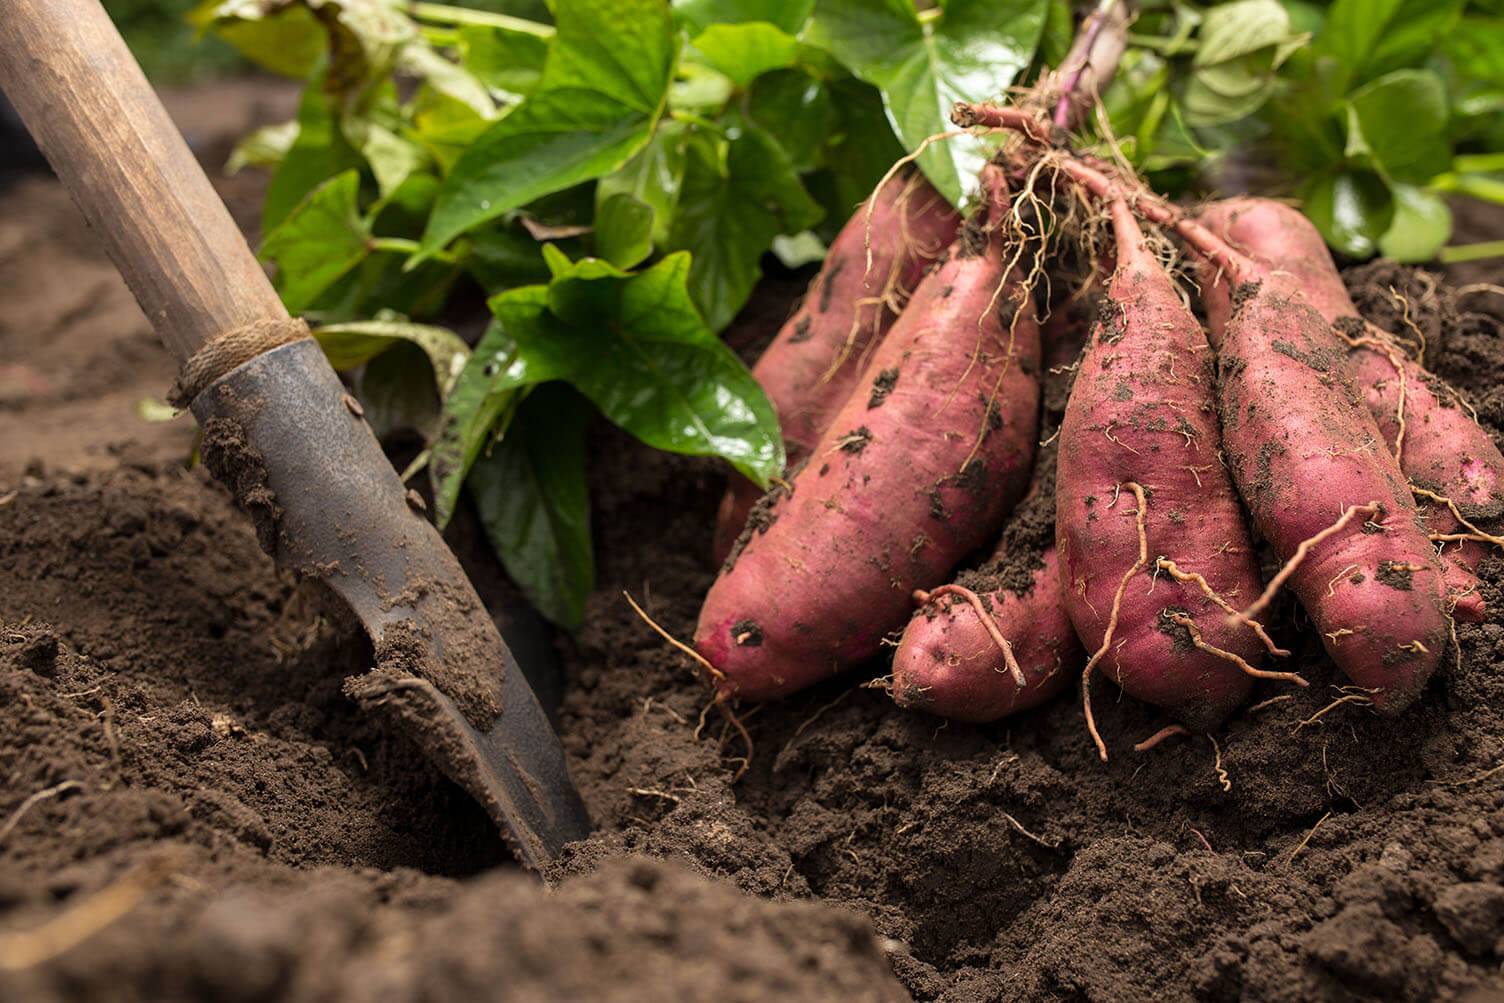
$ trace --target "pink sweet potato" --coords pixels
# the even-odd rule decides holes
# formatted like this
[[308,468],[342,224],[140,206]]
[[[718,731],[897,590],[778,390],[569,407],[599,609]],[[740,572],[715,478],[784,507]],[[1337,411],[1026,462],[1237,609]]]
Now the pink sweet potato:
[[[963,574],[950,586],[914,595],[921,603],[904,632],[893,657],[891,695],[900,706],[970,723],[985,723],[1041,704],[1066,688],[1081,670],[1082,650],[1065,609],[1054,539],[1054,497],[1059,436],[1049,434],[1035,461],[1034,481],[1025,497],[1008,518],[994,555],[977,571]],[[1043,360],[1042,391],[1044,416],[1058,418],[1065,408],[1078,359],[1090,328],[1084,304],[1089,289],[1083,289],[1056,306],[1041,330]],[[1020,557],[1037,553],[1036,568]],[[998,640],[1008,643],[1008,654]]]
[[[1151,252],[1125,203],[1111,205],[1116,243],[1116,268],[1107,285],[1107,300],[1088,341],[1061,427],[1056,492],[1056,529],[1066,608],[1084,645],[1126,692],[1166,709],[1196,729],[1212,728],[1247,697],[1264,646],[1252,628],[1229,620],[1226,609],[1252,602],[1262,583],[1233,483],[1218,458],[1220,435],[1214,407],[1214,357],[1198,323],[1178,295],[1174,282]],[[1223,603],[1218,604],[1191,578],[1198,574]]]
[[[1131,192],[1135,207],[1161,225],[1173,228],[1202,261],[1223,273],[1232,291],[1232,310],[1218,349],[1218,405],[1227,463],[1255,526],[1288,564],[1272,585],[1287,580],[1317,629],[1332,660],[1371,697],[1374,708],[1394,714],[1415,701],[1446,650],[1452,630],[1442,569],[1413,503],[1407,483],[1351,377],[1346,343],[1307,301],[1293,274],[1243,256],[1212,232],[1139,188]],[[1120,185],[1082,161],[1062,157],[1058,168],[1100,198],[1114,198]]]
[[1233,306],[1219,350],[1219,405],[1227,458],[1254,523],[1283,559],[1300,558],[1288,580],[1334,661],[1356,683],[1370,691],[1374,708],[1395,713],[1415,701],[1448,645],[1451,628],[1442,569],[1416,511],[1409,488],[1347,368],[1347,345],[1306,301],[1293,276],[1247,258],[1192,221],[1180,218],[1173,224],[1195,251],[1225,273],[1233,292]]
[[1442,571],[1394,457],[1383,447],[1377,426],[1344,370],[1346,350],[1312,308],[1265,283],[1235,308],[1219,351],[1219,401],[1227,456],[1254,523],[1285,560],[1356,507],[1372,506],[1371,514],[1310,547],[1290,582],[1333,659],[1354,682],[1372,691],[1374,707],[1396,711],[1416,698],[1449,642]]
[[893,659],[893,699],[901,706],[965,722],[985,723],[1037,706],[1057,694],[1074,678],[1083,655],[1065,608],[1055,547],[1047,548],[1028,588],[1020,593],[1003,586],[978,598],[1000,635],[1011,644],[1011,654],[1024,680],[1021,685],[1007,663],[1006,656],[968,599],[952,591],[935,596],[914,614],[902,637]]
[[974,220],[938,267],[923,279],[900,319],[875,350],[857,385],[792,481],[792,494],[780,490],[758,532],[744,534],[706,597],[694,638],[721,695],[763,700],[785,695],[876,654],[883,635],[904,625],[912,609],[911,592],[942,585],[958,560],[992,536],[1027,484],[1037,435],[1040,345],[1031,301],[1015,277],[1005,273],[1002,230]]
[[[788,320],[752,369],[779,416],[790,471],[806,458],[854,387],[872,346],[888,331],[924,273],[954,240],[961,219],[921,173],[915,172],[893,178],[872,196],[870,218],[865,202],[840,231],[801,305]],[[732,479],[717,516],[714,556],[723,561],[746,522],[751,507],[764,492],[742,477]],[[871,262],[866,259],[870,234]]]
[[[1474,523],[1504,516],[1504,457],[1486,432],[1474,421],[1445,382],[1395,350],[1392,355],[1362,344],[1349,347],[1348,361],[1356,383],[1391,450],[1399,443],[1400,468],[1412,485],[1453,501],[1463,516]],[[1389,334],[1361,320],[1319,232],[1300,212],[1281,203],[1243,197],[1214,204],[1199,216],[1201,223],[1255,261],[1288,273],[1309,304],[1328,322],[1345,329],[1350,336],[1388,343]],[[1489,553],[1486,545],[1473,539],[1448,544],[1442,554],[1456,615],[1478,623],[1486,612],[1472,569]],[[1215,273],[1205,276],[1203,295],[1214,336],[1220,337],[1231,311],[1231,291],[1225,279]],[[1422,496],[1420,500],[1431,534],[1442,535],[1465,532],[1447,505]],[[1401,384],[1393,359],[1398,359],[1404,367],[1404,438],[1399,425]]]

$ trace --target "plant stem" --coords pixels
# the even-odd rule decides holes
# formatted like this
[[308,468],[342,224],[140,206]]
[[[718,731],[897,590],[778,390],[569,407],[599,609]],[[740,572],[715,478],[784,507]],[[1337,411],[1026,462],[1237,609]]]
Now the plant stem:
[[725,135],[727,131],[726,127],[704,116],[687,111],[670,109],[669,116],[675,121],[696,126],[696,127],[722,135]]
[[456,47],[458,43],[458,32],[454,28],[419,25],[420,36],[434,46],[443,47]]
[[431,2],[413,2],[409,8],[410,14],[416,19],[451,25],[475,25],[497,27],[530,34],[543,38],[550,38],[557,32],[553,26],[503,14],[457,7]]
[[1448,264],[1481,260],[1496,257],[1504,257],[1504,240],[1493,241],[1443,247],[1438,254],[1440,262]]
[[1453,169],[1459,173],[1479,173],[1504,170],[1504,152],[1499,153],[1475,154],[1457,154],[1453,160]]
[[[1071,105],[1084,73],[1092,64],[1093,48],[1117,0],[1100,0],[1096,10],[1089,16],[1080,45],[1072,47],[1073,54],[1078,54],[1078,59],[1064,85],[1053,116],[1054,124],[1063,129],[1071,127]],[[1117,61],[1113,58],[1114,70]]]
[[[372,237],[367,242],[367,247],[374,252],[387,252],[410,256],[419,252],[420,246],[418,241],[406,238],[390,237]],[[453,251],[442,250],[431,253],[432,259],[449,264],[458,264],[458,257]]]

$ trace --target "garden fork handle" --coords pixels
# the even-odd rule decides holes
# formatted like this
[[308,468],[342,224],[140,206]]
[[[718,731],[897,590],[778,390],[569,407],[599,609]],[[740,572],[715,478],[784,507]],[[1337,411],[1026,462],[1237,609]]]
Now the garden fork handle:
[[261,323],[288,322],[287,312],[230,215],[98,0],[0,0],[0,85],[88,221],[164,344],[182,362],[201,346],[221,333]]

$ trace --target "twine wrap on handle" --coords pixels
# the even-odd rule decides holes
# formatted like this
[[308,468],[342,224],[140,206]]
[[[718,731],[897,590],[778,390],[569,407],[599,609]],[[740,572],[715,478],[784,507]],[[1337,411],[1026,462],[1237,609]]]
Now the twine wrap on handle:
[[167,400],[173,407],[184,409],[207,387],[234,369],[271,350],[311,336],[307,323],[302,319],[285,317],[258,321],[220,334],[205,343],[184,363],[176,380],[168,393]]

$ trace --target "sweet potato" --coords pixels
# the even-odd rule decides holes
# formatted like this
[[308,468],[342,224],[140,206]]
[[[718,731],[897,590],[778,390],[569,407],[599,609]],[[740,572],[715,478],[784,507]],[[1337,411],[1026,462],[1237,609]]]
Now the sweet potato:
[[1249,259],[1191,220],[1179,217],[1171,224],[1210,265],[1224,272],[1233,291],[1233,306],[1219,350],[1219,406],[1228,461],[1254,523],[1288,564],[1284,573],[1336,664],[1370,695],[1375,709],[1397,713],[1416,699],[1445,651],[1451,630],[1442,569],[1416,511],[1407,484],[1347,368],[1347,346],[1305,298],[1292,275]]
[[[1443,574],[1394,457],[1384,448],[1376,425],[1344,370],[1346,350],[1315,310],[1275,288],[1255,291],[1234,308],[1219,354],[1219,401],[1227,456],[1253,521],[1282,557],[1291,560],[1307,541],[1314,540],[1289,581],[1335,662],[1359,685],[1371,690],[1375,708],[1397,711],[1417,697],[1449,641]],[[1369,506],[1368,518],[1322,539],[1317,536],[1362,506]]]
[[[1020,593],[1003,586],[977,598],[994,627],[990,630],[967,597],[945,586],[912,617],[894,654],[892,692],[898,705],[965,722],[984,723],[1037,706],[1063,690],[1073,677],[1082,653],[1064,606],[1056,548],[1047,548],[1028,588]],[[993,635],[993,629],[1010,644],[1006,654]],[[1011,657],[1022,680],[1007,663]]]
[[1251,601],[1261,590],[1258,568],[1233,485],[1219,459],[1220,437],[1213,402],[1213,352],[1167,272],[1152,254],[1125,203],[1111,203],[1117,266],[1107,285],[1107,297],[1082,358],[1061,429],[1056,494],[1056,532],[1066,608],[1086,649],[1128,693],[1162,707],[1197,729],[1213,727],[1247,697],[1263,649],[1258,634],[1247,625],[1228,621],[1227,608]]
[[[1319,232],[1300,212],[1277,202],[1248,198],[1216,202],[1201,214],[1200,222],[1253,260],[1288,273],[1305,298],[1327,321],[1362,343],[1348,346],[1348,360],[1353,376],[1391,451],[1397,450],[1402,473],[1422,491],[1422,509],[1432,535],[1466,533],[1448,506],[1431,496],[1451,499],[1465,519],[1475,523],[1504,516],[1504,456],[1443,380],[1401,354],[1397,347],[1381,352],[1367,342],[1392,343],[1389,334],[1361,320]],[[1478,623],[1486,610],[1472,570],[1489,550],[1478,540],[1453,541],[1442,554],[1456,616]],[[1231,312],[1231,289],[1219,274],[1204,275],[1203,295],[1213,333],[1220,338]],[[1403,431],[1400,425],[1402,382],[1394,362],[1403,366]]]
[[[854,387],[872,345],[888,331],[923,274],[954,240],[961,219],[921,173],[914,172],[893,178],[872,196],[870,217],[865,202],[838,234],[798,310],[787,320],[752,370],[779,415],[790,471],[808,455]],[[716,560],[722,562],[746,523],[750,508],[764,492],[742,477],[732,479],[718,511],[713,549]]]
[[[1007,519],[995,553],[976,571],[963,574],[950,586],[914,596],[921,604],[905,629],[893,657],[891,695],[900,706],[972,723],[988,722],[1039,705],[1064,689],[1080,670],[1081,648],[1064,606],[1054,534],[1054,508],[1058,439],[1053,433],[1067,401],[1078,358],[1090,329],[1084,305],[1087,288],[1057,304],[1041,329],[1043,361],[1042,386],[1043,421],[1050,427],[1034,464],[1034,478],[1028,493]],[[1032,567],[1025,555],[1036,555]]]
[[[1254,524],[1287,563],[1247,614],[1261,610],[1276,587],[1288,582],[1314,623],[1332,660],[1369,695],[1375,709],[1396,714],[1417,698],[1446,648],[1452,630],[1442,569],[1401,472],[1348,370],[1347,345],[1307,301],[1294,275],[1243,255],[1204,227],[1131,182],[1134,207],[1160,225],[1174,229],[1198,258],[1223,274],[1233,292],[1232,309],[1218,351],[1218,406],[1227,461]],[[1083,161],[1061,156],[1056,168],[1099,198],[1118,198],[1125,187]]]
[[1039,340],[1030,297],[1004,266],[1002,230],[977,218],[951,248],[947,258],[924,278],[898,322],[878,346],[852,393],[786,491],[779,490],[759,531],[743,535],[706,598],[695,634],[695,645],[711,666],[720,696],[764,700],[790,693],[877,653],[882,636],[902,626],[910,614],[912,590],[940,586],[960,559],[990,537],[1027,485],[1037,432]]

